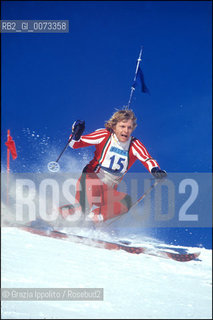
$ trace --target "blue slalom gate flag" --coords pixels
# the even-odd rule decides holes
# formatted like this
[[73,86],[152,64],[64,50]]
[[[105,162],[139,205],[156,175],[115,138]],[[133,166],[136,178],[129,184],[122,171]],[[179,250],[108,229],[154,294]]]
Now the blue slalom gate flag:
[[145,83],[144,78],[144,76],[141,68],[140,67],[141,58],[142,54],[142,48],[141,48],[140,53],[137,62],[137,64],[134,79],[133,83],[131,87],[131,90],[129,99],[128,103],[126,107],[126,109],[129,109],[136,86],[138,82],[139,80],[141,84],[141,90],[143,93],[147,93],[150,94],[150,92],[148,88]]
[[149,93],[150,95],[150,92],[146,85],[144,80],[144,76],[141,68],[140,67],[138,68],[137,79],[139,78],[141,82],[141,89],[143,93]]
[[139,67],[137,72],[136,79],[133,84],[132,87],[135,88],[137,84],[138,79],[140,80],[141,84],[141,90],[143,93],[147,93],[150,94],[150,92],[148,88],[145,83],[144,78],[144,76],[141,68]]

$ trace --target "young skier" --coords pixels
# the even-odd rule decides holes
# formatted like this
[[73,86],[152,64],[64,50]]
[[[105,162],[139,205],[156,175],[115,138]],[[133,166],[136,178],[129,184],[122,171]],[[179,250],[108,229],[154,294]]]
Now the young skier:
[[[92,160],[86,166],[83,170],[82,174],[77,183],[76,188],[76,202],[80,207],[82,212],[87,213],[87,219],[97,222],[105,221],[128,211],[131,207],[131,198],[128,194],[117,191],[117,186],[123,177],[138,158],[145,167],[155,178],[160,179],[165,178],[167,174],[164,170],[161,170],[157,162],[152,158],[143,144],[137,139],[130,135],[137,126],[136,121],[137,120],[133,111],[129,109],[124,109],[115,112],[109,120],[105,124],[105,129],[99,129],[89,134],[82,136],[85,126],[85,122],[80,120],[75,121],[72,128],[72,140],[69,146],[74,149],[90,146],[95,146],[96,149]],[[73,206],[67,206],[61,207],[61,213],[70,208],[70,213],[73,213]]]

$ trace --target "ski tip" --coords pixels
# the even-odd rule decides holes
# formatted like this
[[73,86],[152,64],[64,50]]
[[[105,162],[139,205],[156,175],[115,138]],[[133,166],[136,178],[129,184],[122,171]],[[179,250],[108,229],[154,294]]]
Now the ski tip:
[[201,252],[197,252],[195,253],[194,254],[194,255],[196,259],[199,255],[200,257]]
[[174,260],[182,262],[186,262],[191,261],[197,259],[201,252],[197,252],[195,253],[180,254],[174,253],[167,253],[168,257]]

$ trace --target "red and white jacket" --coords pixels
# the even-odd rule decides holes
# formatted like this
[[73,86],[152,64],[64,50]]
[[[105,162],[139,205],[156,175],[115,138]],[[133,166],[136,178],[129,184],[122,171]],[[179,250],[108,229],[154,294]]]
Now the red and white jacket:
[[94,153],[94,157],[86,167],[86,172],[96,172],[99,178],[105,183],[109,185],[113,185],[118,184],[122,177],[127,172],[137,159],[141,161],[141,162],[150,173],[153,167],[159,167],[158,163],[152,158],[143,144],[136,138],[132,137],[126,142],[120,142],[117,138],[115,134],[110,132],[106,129],[99,129],[87,135],[83,135],[78,141],[72,140],[69,145],[74,149],[95,145],[96,149]]

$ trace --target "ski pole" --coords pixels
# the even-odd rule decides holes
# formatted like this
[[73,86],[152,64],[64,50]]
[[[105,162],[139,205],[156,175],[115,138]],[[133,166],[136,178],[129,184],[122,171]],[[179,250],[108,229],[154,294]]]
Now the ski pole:
[[129,99],[128,104],[126,109],[129,109],[131,102],[133,94],[135,90],[137,75],[139,67],[141,60],[142,53],[143,49],[143,47],[141,47],[141,48],[138,59],[137,58],[137,62],[135,74],[133,84],[131,88],[130,96]]
[[150,187],[138,200],[134,202],[130,208],[131,209],[133,208],[139,203],[150,193],[152,189],[154,189],[157,185],[158,184],[161,182],[162,182],[163,178],[162,180],[158,179],[160,180],[156,180]]
[[52,161],[48,163],[48,170],[52,172],[58,172],[60,168],[60,164],[59,166],[58,162],[62,155],[64,153],[68,146],[71,141],[72,141],[73,135],[72,135],[71,139],[70,137],[64,148],[58,157],[56,161]]
[[157,180],[156,180],[144,194],[137,200],[132,204],[128,211],[123,213],[116,217],[109,223],[106,225],[108,226],[112,224],[114,222],[121,218],[121,216],[122,216],[127,213],[133,208],[141,202],[157,185],[158,184],[164,180],[165,179],[159,179]]

